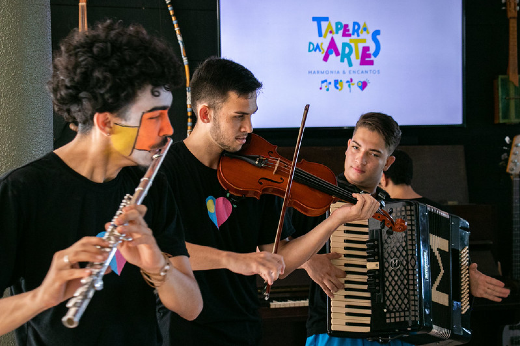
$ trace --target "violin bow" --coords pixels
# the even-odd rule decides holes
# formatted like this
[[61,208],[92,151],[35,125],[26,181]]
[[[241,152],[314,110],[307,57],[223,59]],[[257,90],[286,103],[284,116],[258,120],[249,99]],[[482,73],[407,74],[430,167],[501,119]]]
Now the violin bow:
[[187,137],[191,134],[193,127],[192,107],[191,102],[191,97],[190,76],[188,60],[186,53],[184,44],[179,25],[176,17],[174,14],[173,6],[171,4],[171,0],[165,0],[175,29],[177,39],[180,47],[182,58],[184,64],[186,77],[186,92],[187,100],[186,98],[187,110]]
[[[303,136],[303,132],[309,107],[309,103],[304,107],[304,111],[300,128],[294,153],[286,188],[279,221],[276,235],[275,240],[273,247],[272,253],[275,254],[277,253],[279,245],[283,227],[285,215],[289,204],[290,196],[290,192],[294,176],[294,174],[301,144],[301,140]],[[271,285],[266,283],[264,290],[264,299],[268,300],[270,295],[270,291]]]

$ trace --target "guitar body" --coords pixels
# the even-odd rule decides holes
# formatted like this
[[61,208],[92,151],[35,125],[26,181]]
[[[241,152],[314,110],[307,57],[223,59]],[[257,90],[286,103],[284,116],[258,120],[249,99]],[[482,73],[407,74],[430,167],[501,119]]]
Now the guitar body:
[[516,346],[520,345],[520,324],[515,324],[517,325],[511,325],[504,327],[504,329],[502,335],[502,346]]
[[[506,170],[511,175],[513,184],[512,199],[512,267],[511,278],[514,282],[518,282],[520,279],[520,135],[516,135],[513,140]],[[502,335],[502,346],[507,346],[520,345],[520,323],[517,324],[505,326]]]
[[520,281],[520,135],[516,135],[513,140],[509,157],[508,165],[506,169],[511,176],[512,180],[512,236],[512,271],[511,276],[513,280]]
[[520,123],[520,87],[511,82],[508,75],[500,75],[495,82],[495,123]]

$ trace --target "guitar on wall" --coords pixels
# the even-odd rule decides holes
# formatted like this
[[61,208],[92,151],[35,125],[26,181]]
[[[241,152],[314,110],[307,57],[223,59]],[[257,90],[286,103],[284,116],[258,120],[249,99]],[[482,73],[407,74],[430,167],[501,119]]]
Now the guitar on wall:
[[509,20],[509,50],[507,75],[500,75],[495,82],[495,123],[520,123],[520,94],[518,70],[517,43],[517,22],[518,0],[501,0],[506,3],[507,17]]
[[[512,195],[512,265],[511,276],[513,280],[518,281],[520,280],[520,135],[516,135],[513,140],[506,170],[511,175],[513,188]],[[517,324],[505,326],[503,331],[502,338],[503,346],[507,346],[520,345],[520,323]]]

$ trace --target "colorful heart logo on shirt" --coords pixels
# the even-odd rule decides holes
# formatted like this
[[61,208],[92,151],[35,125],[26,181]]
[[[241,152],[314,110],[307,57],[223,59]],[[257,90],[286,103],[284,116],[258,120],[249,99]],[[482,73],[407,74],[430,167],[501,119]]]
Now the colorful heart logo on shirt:
[[228,219],[231,214],[232,210],[232,206],[230,201],[224,197],[220,197],[216,199],[212,196],[209,196],[206,200],[206,204],[208,212],[209,217],[218,228]]
[[[122,270],[125,265],[127,261],[126,260],[120,252],[119,250],[116,250],[116,252],[110,263],[110,266],[113,271],[118,275],[120,275]],[[105,234],[107,232],[101,232],[96,236],[102,238]]]
[[357,86],[361,89],[359,90],[364,91],[364,90],[367,86],[369,84],[365,81],[358,81]]

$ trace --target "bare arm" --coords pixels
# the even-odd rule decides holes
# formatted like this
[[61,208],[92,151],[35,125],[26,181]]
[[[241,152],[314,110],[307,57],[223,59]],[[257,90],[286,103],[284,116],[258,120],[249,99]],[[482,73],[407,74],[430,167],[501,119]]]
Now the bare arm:
[[90,270],[86,269],[79,269],[78,265],[72,263],[83,262],[96,262],[103,261],[108,255],[97,247],[109,246],[103,239],[94,237],[85,237],[80,240],[67,249],[55,253],[49,270],[41,285],[37,288],[31,291],[18,295],[0,299],[0,336],[15,329],[25,323],[38,314],[58,304],[71,297],[75,291],[81,284],[81,278],[90,275]]
[[3,335],[17,328],[41,312],[47,309],[46,304],[42,304],[42,302],[37,299],[37,292],[33,290],[29,292],[1,299],[0,302],[0,335]]
[[[71,297],[76,290],[81,286],[81,278],[89,276],[91,270],[79,268],[78,262],[103,262],[109,255],[101,249],[109,246],[107,242],[101,238],[95,237],[85,237],[66,249],[55,253],[49,270],[42,284],[37,288],[28,292],[0,300],[0,335],[10,332],[28,321],[39,313],[56,305]],[[146,212],[146,206],[128,206],[117,220],[118,231],[131,236],[133,240],[129,242],[123,242],[118,248],[127,261],[151,273],[159,272],[164,265],[164,258],[156,243],[152,233],[142,218]],[[166,301],[164,305],[188,319],[194,319],[200,312],[202,308],[202,301],[201,294],[186,257],[180,256],[171,261],[173,265],[165,283],[161,287],[160,297]]]
[[271,285],[277,279],[280,274],[284,272],[285,266],[283,257],[266,251],[250,253],[240,253],[225,251],[206,246],[189,243],[186,244],[190,257],[191,264],[194,270],[227,269],[235,273],[246,275],[251,275],[258,274]]
[[306,262],[300,267],[305,269],[310,278],[319,285],[322,289],[329,297],[333,298],[334,293],[340,289],[344,288],[344,284],[340,280],[340,278],[345,278],[346,274],[344,271],[339,269],[332,264],[331,260],[340,258],[342,256],[337,253],[329,253],[325,254],[315,254]]
[[[347,204],[336,210],[326,219],[309,232],[293,240],[289,241],[280,242],[278,253],[283,256],[286,266],[286,268],[282,278],[288,275],[295,269],[299,267],[305,262],[321,248],[333,233],[341,224],[358,220],[365,220],[369,218],[376,212],[380,205],[378,201],[368,194],[353,194],[359,201],[354,205]],[[272,244],[261,246],[261,249],[266,251],[272,249]]]
[[171,268],[167,274],[165,283],[156,289],[162,302],[168,309],[174,311],[182,317],[188,320],[193,320],[199,315],[202,310],[203,304],[202,297],[197,283],[190,265],[189,259],[185,256],[178,256],[170,258]]
[[[139,267],[143,270],[149,273],[160,273],[166,263],[164,257],[157,244],[152,232],[148,227],[143,218],[147,209],[145,205],[133,205],[123,209],[123,213],[116,219],[117,229],[118,233],[129,235],[133,240],[124,242],[120,244],[118,249],[127,261]],[[165,277],[165,281],[157,287],[159,296],[163,304],[169,309],[175,312],[185,319],[192,320],[196,318],[200,313],[203,305],[200,290],[192,272],[188,259],[184,256],[176,256],[170,259],[171,268],[167,273]],[[108,229],[109,224],[105,225]]]

